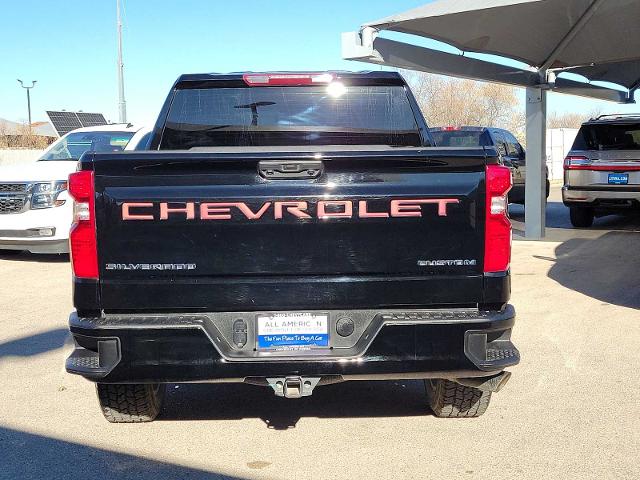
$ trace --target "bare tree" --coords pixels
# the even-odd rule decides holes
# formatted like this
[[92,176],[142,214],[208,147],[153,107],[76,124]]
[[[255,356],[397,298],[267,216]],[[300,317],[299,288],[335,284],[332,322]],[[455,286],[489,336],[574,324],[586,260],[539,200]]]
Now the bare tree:
[[585,120],[587,119],[596,118],[600,116],[605,113],[602,105],[597,105],[589,111],[589,112],[586,116]]
[[573,112],[569,112],[559,113],[555,112],[548,115],[547,120],[547,128],[553,129],[554,128],[578,128],[586,121],[592,116],[586,114],[582,114]]
[[4,123],[1,119],[0,121],[0,148],[7,148],[8,146],[8,131],[6,123]]
[[13,148],[45,149],[51,142],[51,137],[47,137],[34,134],[32,130],[26,123],[18,127],[14,135],[9,138],[8,146]]
[[525,123],[523,113],[518,103],[516,88],[497,84],[458,79],[419,72],[403,71],[403,75],[411,87],[425,117],[430,126],[442,126],[446,125],[491,126],[503,128],[510,130],[519,138],[523,140]]
[[[419,72],[405,70],[401,72],[411,87],[429,126],[490,126],[507,129],[513,133],[524,146],[526,142],[526,123],[523,107],[519,105],[516,88],[499,84],[460,79]],[[547,128],[579,128],[582,123],[603,113],[602,107],[596,106],[587,115],[574,112],[550,113],[547,119]]]

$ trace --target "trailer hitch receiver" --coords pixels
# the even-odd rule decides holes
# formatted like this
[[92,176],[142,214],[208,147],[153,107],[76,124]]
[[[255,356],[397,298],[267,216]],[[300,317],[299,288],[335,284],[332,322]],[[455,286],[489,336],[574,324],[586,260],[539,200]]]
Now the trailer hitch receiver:
[[281,377],[267,378],[267,381],[270,387],[272,387],[276,395],[287,398],[299,398],[312,395],[314,389],[320,381],[321,377],[307,377],[292,376],[288,377]]

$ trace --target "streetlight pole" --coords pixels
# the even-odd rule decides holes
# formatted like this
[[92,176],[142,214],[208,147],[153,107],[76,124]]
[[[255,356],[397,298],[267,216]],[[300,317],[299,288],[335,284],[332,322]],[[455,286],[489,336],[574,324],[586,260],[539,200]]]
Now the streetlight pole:
[[120,13],[120,0],[116,0],[117,25],[118,45],[118,82],[119,100],[118,104],[119,120],[120,123],[126,123],[126,105],[124,89],[124,74],[123,70],[124,68],[122,56],[122,25]]
[[22,80],[18,79],[17,80],[20,84],[22,88],[26,89],[27,97],[28,115],[29,129],[31,129],[32,118],[31,117],[30,93],[30,89],[34,88],[34,87],[37,82],[35,80],[31,82],[31,86],[25,86],[25,85]]

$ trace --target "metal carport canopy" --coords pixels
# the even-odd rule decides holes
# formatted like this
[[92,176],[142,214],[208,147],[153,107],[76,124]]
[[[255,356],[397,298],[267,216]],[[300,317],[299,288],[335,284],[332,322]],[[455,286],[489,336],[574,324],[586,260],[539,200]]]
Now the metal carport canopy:
[[[545,225],[545,173],[546,99],[548,91],[571,94],[622,103],[634,103],[634,93],[640,86],[640,0],[440,0],[406,12],[363,24],[358,31],[342,33],[342,56],[346,59],[471,79],[502,83],[527,88],[526,114],[527,140],[527,168],[525,210],[526,238],[537,239],[544,237]],[[455,54],[380,37],[379,32],[391,31],[414,35],[446,43],[459,49],[461,53]],[[468,56],[467,52],[495,55],[527,64],[530,68],[519,68]],[[566,73],[582,75],[586,81],[567,78]],[[591,83],[595,81],[616,84],[610,86]]]

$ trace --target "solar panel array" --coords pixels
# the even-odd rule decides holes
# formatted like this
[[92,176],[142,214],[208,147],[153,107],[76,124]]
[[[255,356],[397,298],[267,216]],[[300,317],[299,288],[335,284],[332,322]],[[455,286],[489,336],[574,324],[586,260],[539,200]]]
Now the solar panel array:
[[83,127],[75,112],[53,111],[46,111],[50,121],[57,133],[61,136],[75,129]]
[[74,112],[60,111],[46,111],[47,115],[51,123],[58,134],[62,136],[69,132],[78,128],[94,126],[106,125],[107,122],[103,114],[97,113]]
[[76,112],[77,116],[81,123],[83,127],[98,126],[107,124],[107,122],[102,114],[98,113],[94,113]]

